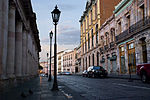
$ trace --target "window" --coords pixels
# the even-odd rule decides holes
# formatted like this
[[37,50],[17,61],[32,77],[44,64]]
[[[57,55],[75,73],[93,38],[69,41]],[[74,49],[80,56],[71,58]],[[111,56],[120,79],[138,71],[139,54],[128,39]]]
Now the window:
[[84,54],[84,43],[83,45],[82,43],[82,48],[83,50],[82,50]]
[[131,27],[130,26],[130,15],[127,15],[127,28]]
[[121,25],[121,21],[119,21],[118,24],[118,30],[119,34],[118,32],[119,35],[122,31]]
[[107,32],[105,33],[106,39],[106,45],[108,45],[109,41],[109,33]]
[[97,19],[97,2],[95,5],[95,19]]
[[89,57],[89,67],[90,65],[90,55]]
[[87,16],[87,27],[89,27],[89,16]]
[[101,36],[101,41],[103,47],[104,45],[104,36]]
[[147,38],[144,38],[140,39],[142,43],[142,49],[143,59],[143,63],[147,63],[147,48],[145,40]]
[[92,10],[91,11],[91,25],[92,23],[93,17]]
[[86,71],[87,69],[87,56],[86,58]]
[[87,50],[87,46],[86,39],[86,35],[85,37],[85,53]]
[[124,52],[125,48],[123,47],[121,47],[121,52]]
[[86,34],[86,20],[84,20],[84,28]]
[[90,34],[88,32],[88,51],[90,48]]
[[94,65],[94,54],[92,55],[93,57],[93,67]]
[[111,42],[115,41],[115,29],[113,27],[111,30]]
[[139,10],[140,10],[139,13],[139,17],[140,21],[142,18],[144,21],[145,13],[145,9],[144,5],[142,5]]
[[91,30],[92,38],[92,48],[94,45],[94,38],[93,29]]
[[96,44],[98,44],[98,23],[96,26]]
[[128,45],[128,48],[129,50],[134,48],[134,43],[132,43]]
[[97,52],[97,66],[99,66],[99,52]]

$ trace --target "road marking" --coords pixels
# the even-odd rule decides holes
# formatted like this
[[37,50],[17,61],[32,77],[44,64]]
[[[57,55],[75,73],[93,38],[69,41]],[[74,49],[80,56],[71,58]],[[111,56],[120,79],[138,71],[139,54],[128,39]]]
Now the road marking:
[[123,84],[113,83],[113,84],[122,86],[135,88],[144,89],[150,90],[150,88],[146,87],[137,86],[133,86],[125,84]]

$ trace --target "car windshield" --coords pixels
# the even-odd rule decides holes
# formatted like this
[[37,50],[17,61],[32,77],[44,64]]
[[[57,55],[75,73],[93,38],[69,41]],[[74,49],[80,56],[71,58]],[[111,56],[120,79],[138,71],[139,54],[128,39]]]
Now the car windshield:
[[93,69],[97,70],[101,68],[99,66],[95,66],[94,65]]

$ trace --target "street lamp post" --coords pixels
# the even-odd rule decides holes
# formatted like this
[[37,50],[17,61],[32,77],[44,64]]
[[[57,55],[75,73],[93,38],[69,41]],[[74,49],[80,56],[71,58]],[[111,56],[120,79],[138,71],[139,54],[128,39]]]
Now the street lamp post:
[[49,70],[50,68],[49,72],[49,76],[48,81],[51,81],[51,54],[52,48],[51,50],[52,44],[52,40],[53,34],[52,30],[49,35],[50,37],[50,61]]
[[47,74],[46,74],[48,78],[48,58],[49,54],[47,52]]
[[52,89],[52,91],[59,90],[58,88],[57,79],[57,59],[56,61],[57,57],[57,53],[56,55],[57,51],[57,47],[56,38],[56,27],[58,23],[60,15],[61,12],[59,10],[57,6],[57,4],[55,8],[52,12],[51,11],[52,15],[53,22],[55,26],[55,37],[54,50],[54,81]]

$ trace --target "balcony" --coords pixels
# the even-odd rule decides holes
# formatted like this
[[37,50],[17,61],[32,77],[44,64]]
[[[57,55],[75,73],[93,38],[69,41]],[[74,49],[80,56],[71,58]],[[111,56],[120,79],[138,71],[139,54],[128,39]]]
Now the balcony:
[[150,28],[150,18],[145,18],[143,19],[129,27],[130,28],[121,33],[117,36],[116,37],[116,43],[119,43],[132,37],[141,31],[146,30],[144,29]]
[[115,45],[114,42],[111,42],[109,46],[111,47],[109,48],[114,48]]
[[107,51],[109,48],[109,46],[107,45],[104,46],[104,51]]
[[138,6],[142,5],[144,2],[144,0],[138,0]]
[[104,50],[103,51],[103,47],[100,48],[100,53],[102,54]]

